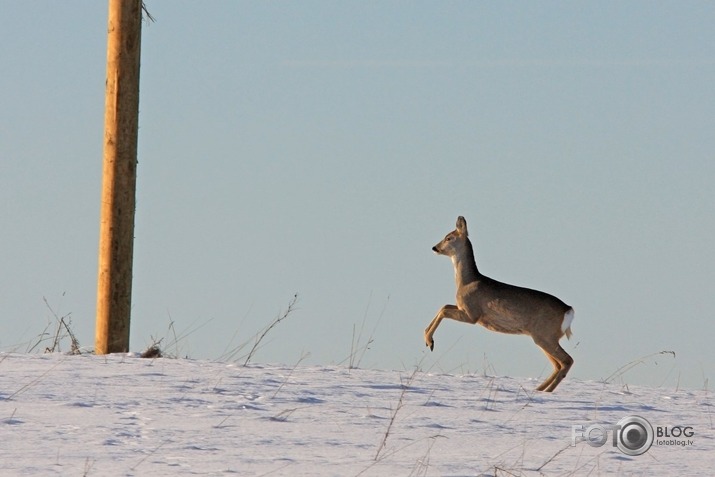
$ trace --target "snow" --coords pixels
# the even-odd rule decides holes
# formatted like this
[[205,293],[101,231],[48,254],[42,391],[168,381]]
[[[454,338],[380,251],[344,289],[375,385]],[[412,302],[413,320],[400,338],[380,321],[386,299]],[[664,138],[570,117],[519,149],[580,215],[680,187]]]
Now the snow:
[[[283,475],[298,476],[415,475],[456,476],[549,475],[711,475],[715,462],[712,392],[699,390],[638,387],[566,378],[553,394],[534,392],[539,380],[489,376],[433,374],[426,370],[385,371],[297,365],[250,365],[181,359],[143,359],[130,355],[93,356],[0,354],[0,463],[4,475],[43,476],[53,475],[86,476]],[[572,425],[612,424],[629,415],[643,416],[656,428],[693,428],[690,445],[666,445],[655,443],[644,455],[626,456],[609,442],[599,448],[582,441],[572,446]]]

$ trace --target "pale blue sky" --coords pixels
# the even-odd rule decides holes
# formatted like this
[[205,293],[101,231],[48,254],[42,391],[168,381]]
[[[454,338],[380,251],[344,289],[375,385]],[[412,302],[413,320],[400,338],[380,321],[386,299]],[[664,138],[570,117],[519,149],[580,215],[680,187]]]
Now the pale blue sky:
[[[528,338],[500,335],[475,326],[445,321],[437,332],[435,353],[425,352],[422,332],[441,305],[455,301],[451,262],[430,252],[461,214],[466,216],[481,272],[496,279],[553,293],[576,308],[573,339],[563,344],[576,360],[572,377],[602,379],[634,359],[663,350],[674,350],[678,357],[651,359],[623,376],[624,382],[699,387],[714,377],[715,215],[715,5],[711,2],[201,2],[154,0],[146,3],[158,22],[143,27],[132,343],[137,352],[166,334],[171,319],[181,335],[180,352],[195,358],[215,358],[254,335],[299,294],[298,310],[272,332],[256,360],[294,364],[307,351],[306,363],[340,363],[349,355],[354,324],[375,339],[361,362],[362,367],[411,368],[424,357],[425,370],[542,377],[550,371],[548,362]],[[69,313],[81,345],[93,348],[106,46],[106,2],[20,2],[0,2],[0,211],[3,225],[0,252],[0,349],[24,351],[52,318],[43,297],[62,315]]]

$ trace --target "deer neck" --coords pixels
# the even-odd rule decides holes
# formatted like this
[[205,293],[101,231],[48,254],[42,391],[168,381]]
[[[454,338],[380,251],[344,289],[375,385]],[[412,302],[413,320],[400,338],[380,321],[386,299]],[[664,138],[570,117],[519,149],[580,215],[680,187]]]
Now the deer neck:
[[455,271],[455,277],[457,288],[459,288],[470,283],[478,280],[480,276],[475,260],[471,242],[467,239],[464,253],[451,256]]

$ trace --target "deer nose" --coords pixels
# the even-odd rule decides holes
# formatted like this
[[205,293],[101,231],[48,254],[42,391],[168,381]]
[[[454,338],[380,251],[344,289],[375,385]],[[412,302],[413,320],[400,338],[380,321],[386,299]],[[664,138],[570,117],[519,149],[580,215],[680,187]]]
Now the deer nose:
[[433,248],[432,246],[432,250],[436,253],[439,253],[439,251],[437,247],[438,246],[434,246]]

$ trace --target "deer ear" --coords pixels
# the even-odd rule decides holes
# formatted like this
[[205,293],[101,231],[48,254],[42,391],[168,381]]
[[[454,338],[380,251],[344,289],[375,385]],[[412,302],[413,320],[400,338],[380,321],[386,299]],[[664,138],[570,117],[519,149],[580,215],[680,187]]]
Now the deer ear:
[[461,235],[468,236],[467,224],[466,221],[463,216],[459,216],[456,223],[456,228],[457,230]]

